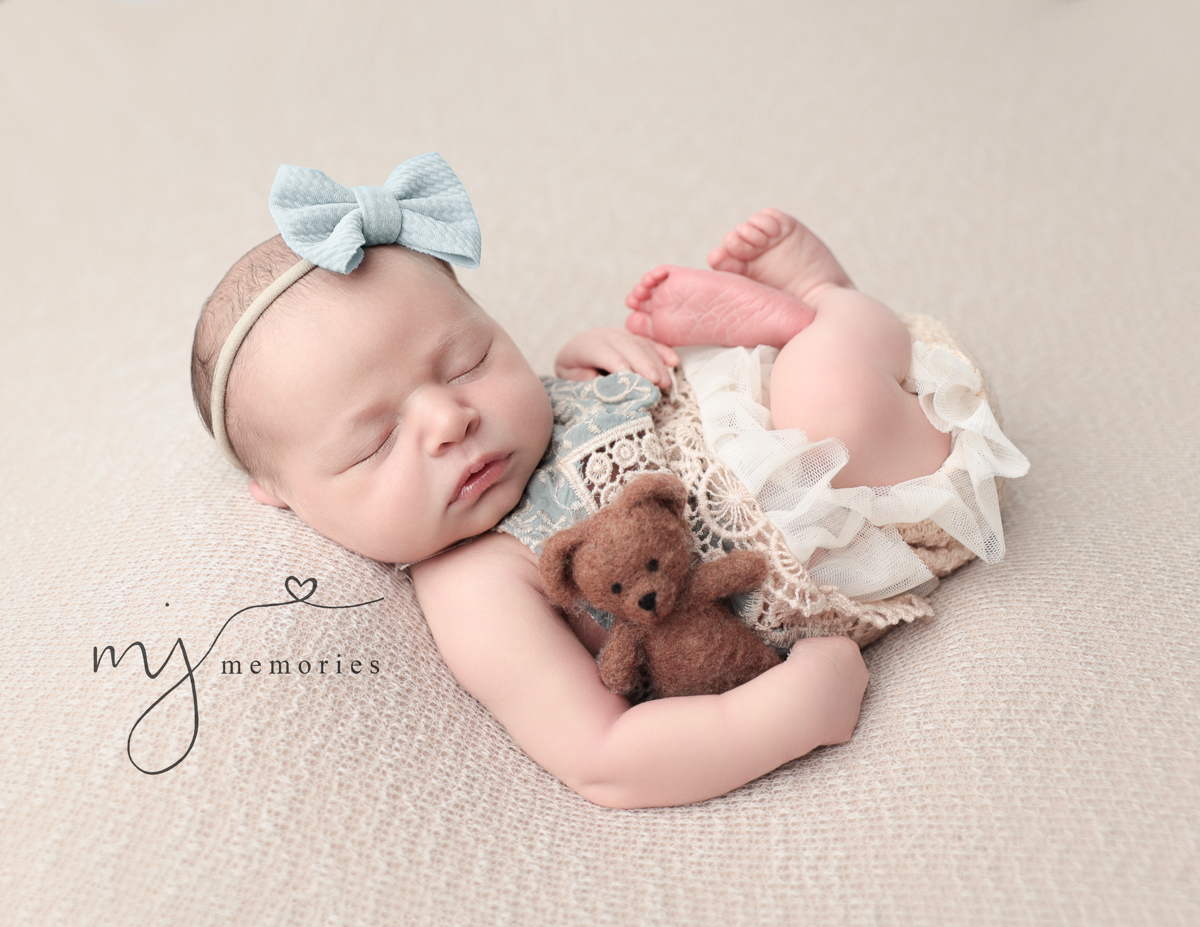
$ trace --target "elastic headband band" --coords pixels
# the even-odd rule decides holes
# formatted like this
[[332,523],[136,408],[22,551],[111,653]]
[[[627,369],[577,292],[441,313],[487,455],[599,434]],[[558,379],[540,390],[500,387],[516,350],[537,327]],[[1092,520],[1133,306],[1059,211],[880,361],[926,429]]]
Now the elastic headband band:
[[244,472],[248,468],[238,457],[229,440],[225,424],[225,402],[228,379],[235,357],[253,325],[271,304],[285,291],[318,265],[303,258],[277,279],[253,301],[228,335],[218,357],[211,389],[211,421],[213,434],[219,447],[227,459]]

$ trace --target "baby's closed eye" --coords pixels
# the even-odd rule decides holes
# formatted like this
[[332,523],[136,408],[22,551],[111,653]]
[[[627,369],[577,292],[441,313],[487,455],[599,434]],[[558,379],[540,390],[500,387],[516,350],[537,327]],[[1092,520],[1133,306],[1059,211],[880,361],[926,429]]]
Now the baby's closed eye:
[[373,449],[353,462],[349,469],[352,469],[368,462],[385,457],[395,443],[400,427],[400,423],[396,422],[388,433],[380,439],[376,439]]
[[489,342],[481,355],[477,352],[472,355],[474,359],[467,362],[464,370],[451,378],[449,382],[454,385],[470,382],[484,373],[492,354],[492,344]]
[[398,422],[391,430],[380,445],[376,449],[370,457],[377,457],[387,452],[394,444],[400,429]]

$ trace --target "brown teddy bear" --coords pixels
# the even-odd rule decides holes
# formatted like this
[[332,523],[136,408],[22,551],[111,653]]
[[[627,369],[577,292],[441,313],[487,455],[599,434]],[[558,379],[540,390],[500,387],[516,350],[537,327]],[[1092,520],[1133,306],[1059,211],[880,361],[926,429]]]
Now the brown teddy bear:
[[614,693],[626,695],[640,690],[646,682],[656,697],[720,693],[748,681],[781,661],[779,656],[739,621],[725,599],[760,586],[767,573],[767,558],[756,552],[735,552],[722,559],[692,566],[685,515],[687,492],[683,482],[671,475],[657,472],[632,480],[615,502],[589,518],[546,540],[540,559],[541,576],[550,598],[567,610],[584,601],[616,617],[598,659],[602,682]]

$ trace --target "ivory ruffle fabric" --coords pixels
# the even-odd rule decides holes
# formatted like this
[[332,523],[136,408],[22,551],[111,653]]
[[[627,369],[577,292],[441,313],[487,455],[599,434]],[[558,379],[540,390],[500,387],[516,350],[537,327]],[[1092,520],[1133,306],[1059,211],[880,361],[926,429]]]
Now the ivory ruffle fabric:
[[1004,434],[985,396],[983,378],[965,356],[946,344],[913,339],[911,368],[904,387],[918,396],[930,422],[953,438],[951,455],[936,473],[889,487],[832,488],[831,481],[849,459],[846,447],[834,438],[811,443],[800,429],[772,430],[769,385],[777,349],[761,346],[753,349],[697,347],[679,349],[684,371],[699,400],[706,445],[753,494],[817,585],[837,587],[844,595],[863,600],[880,600],[906,592],[925,593],[935,585],[935,576],[894,526],[931,520],[989,564],[1003,558],[1004,542],[996,480],[1024,476],[1030,463]]

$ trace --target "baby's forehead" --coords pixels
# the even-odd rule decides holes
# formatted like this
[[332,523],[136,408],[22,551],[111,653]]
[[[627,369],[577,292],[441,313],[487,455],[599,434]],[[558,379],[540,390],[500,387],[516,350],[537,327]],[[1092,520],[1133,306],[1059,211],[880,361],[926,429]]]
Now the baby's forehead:
[[[417,366],[475,343],[499,327],[461,288],[455,279],[441,273],[436,267],[422,264],[406,268],[407,274],[385,274],[378,265],[342,275],[318,271],[310,274],[282,296],[270,312],[264,314],[248,346],[251,356],[257,348],[275,357],[297,352],[314,358],[314,371],[324,366],[322,360],[348,354],[361,359],[361,365],[395,364],[400,358]],[[376,350],[384,343],[389,349],[385,355]]]
[[[278,299],[275,307],[262,317],[283,323],[289,318],[299,318],[322,313],[355,318],[372,309],[377,312],[386,304],[388,316],[401,320],[417,321],[446,313],[439,307],[443,297],[460,292],[456,282],[443,278],[436,270],[417,264],[399,267],[400,273],[383,273],[378,260],[372,266],[366,261],[355,272],[340,274],[318,268],[301,279]],[[428,291],[430,281],[440,285],[444,293],[435,293],[432,300]]]

